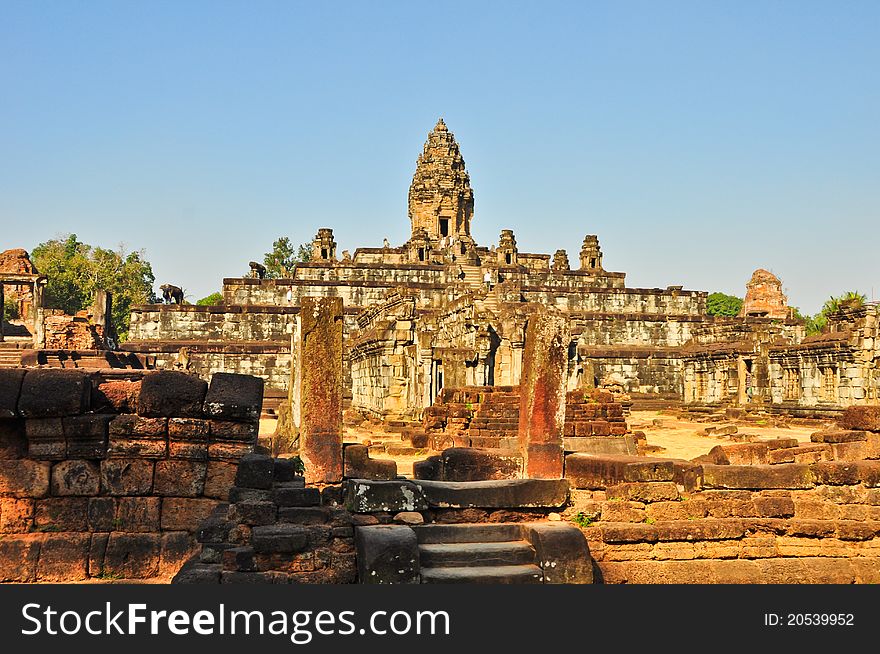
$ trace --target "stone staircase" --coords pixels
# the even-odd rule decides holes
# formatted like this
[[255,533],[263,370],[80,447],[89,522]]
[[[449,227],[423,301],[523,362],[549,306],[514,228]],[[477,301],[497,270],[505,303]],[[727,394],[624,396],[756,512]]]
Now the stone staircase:
[[[23,350],[22,345],[14,341],[5,341],[0,343],[0,368],[16,368],[21,367],[21,359]],[[33,347],[29,343],[27,347]]]
[[481,269],[479,266],[467,265],[462,264],[461,268],[464,273],[464,278],[462,281],[472,288],[480,288],[483,283],[483,277]]
[[419,526],[414,528],[418,541],[421,583],[426,584],[470,583],[487,584],[543,584],[543,572],[537,564],[536,549],[523,539],[520,525],[499,523],[491,524],[475,523],[471,524],[435,524]]

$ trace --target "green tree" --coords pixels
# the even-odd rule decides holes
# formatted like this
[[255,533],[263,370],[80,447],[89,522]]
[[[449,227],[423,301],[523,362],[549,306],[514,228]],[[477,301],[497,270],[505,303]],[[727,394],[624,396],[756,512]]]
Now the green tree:
[[806,336],[815,335],[823,332],[827,325],[829,315],[837,312],[845,308],[857,308],[863,306],[867,300],[865,295],[854,291],[850,291],[837,296],[831,296],[824,304],[821,310],[813,316],[801,314],[797,308],[793,308],[793,313],[794,317],[805,321],[806,331]]
[[729,295],[720,292],[716,292],[709,295],[707,299],[707,313],[712,316],[718,316],[733,317],[738,316],[743,304],[743,299],[735,296]]
[[821,313],[827,317],[828,314],[837,312],[845,308],[858,308],[863,306],[867,299],[865,295],[855,291],[849,291],[837,297],[832,296],[824,303]]
[[215,306],[223,304],[223,294],[219,292],[216,292],[198,300],[197,299],[196,305],[205,306]]
[[111,322],[121,342],[127,338],[131,305],[155,302],[153,286],[155,280],[151,265],[146,259],[143,251],[127,252],[121,245],[116,251],[80,243],[74,233],[64,237],[47,241],[36,246],[31,253],[31,259],[38,270],[49,278],[45,291],[44,304],[49,307],[62,309],[72,314],[91,306],[95,290],[104,289],[112,294],[112,309]]
[[3,316],[6,321],[17,319],[20,317],[19,315],[17,303],[13,300],[9,298],[7,298],[4,303],[3,310]]
[[264,265],[266,269],[266,278],[274,279],[287,277],[291,276],[296,263],[309,261],[311,257],[311,243],[300,244],[295,251],[289,237],[280,237],[274,241],[272,251],[264,255]]

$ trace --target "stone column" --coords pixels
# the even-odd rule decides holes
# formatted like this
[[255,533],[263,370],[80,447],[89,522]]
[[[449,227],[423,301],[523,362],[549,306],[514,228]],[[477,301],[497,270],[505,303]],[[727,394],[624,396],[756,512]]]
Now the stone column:
[[0,342],[5,341],[4,332],[5,304],[5,292],[4,285],[0,282]]
[[563,474],[563,432],[566,403],[566,378],[569,338],[568,321],[562,314],[537,304],[531,306],[525,340],[520,388],[519,442],[524,461],[524,472],[526,478],[561,478]]
[[43,293],[48,280],[44,277],[34,282],[32,296],[33,298],[32,307],[34,315],[33,336],[35,350],[45,348],[45,311],[43,307]]
[[343,303],[341,298],[335,297],[320,298],[306,297],[301,300],[300,321],[296,375],[299,381],[300,405],[300,454],[305,466],[305,475],[308,483],[330,483],[342,481],[343,475],[342,440],[343,335]]

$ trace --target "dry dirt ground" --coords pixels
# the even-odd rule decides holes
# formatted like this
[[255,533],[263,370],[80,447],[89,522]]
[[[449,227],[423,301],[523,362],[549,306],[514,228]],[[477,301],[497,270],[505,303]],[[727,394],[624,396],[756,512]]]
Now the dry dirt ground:
[[[676,416],[654,411],[635,411],[626,419],[632,431],[644,431],[649,446],[660,448],[653,451],[649,455],[685,459],[689,460],[709,452],[715,445],[734,443],[734,438],[745,440],[745,436],[754,436],[756,440],[765,440],[777,438],[795,438],[800,441],[810,442],[810,435],[822,427],[794,425],[788,427],[775,427],[754,423],[732,422],[706,423],[680,419]],[[698,433],[708,427],[733,425],[738,428],[734,436],[708,436]]]
[[[716,445],[749,440],[764,440],[786,437],[809,443],[811,433],[820,430],[820,425],[794,425],[782,427],[750,422],[700,422],[679,418],[671,412],[647,411],[635,411],[626,419],[631,430],[644,432],[651,450],[649,456],[677,458],[689,460],[708,452]],[[411,478],[413,463],[427,457],[431,452],[427,450],[413,450],[400,441],[399,433],[380,429],[345,426],[345,442],[357,442],[371,445],[371,456],[378,458],[392,458],[398,463],[398,473]],[[708,427],[719,427],[736,425],[737,434],[720,436],[700,434]],[[261,422],[261,435],[271,435],[274,431],[276,420],[264,418]],[[384,451],[385,444],[393,448],[391,453]]]

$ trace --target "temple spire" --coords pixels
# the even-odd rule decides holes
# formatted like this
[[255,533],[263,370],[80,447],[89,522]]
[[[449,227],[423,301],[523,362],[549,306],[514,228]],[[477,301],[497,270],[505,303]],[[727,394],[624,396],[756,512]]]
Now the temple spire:
[[441,117],[429,134],[422,153],[418,159],[408,198],[408,211],[413,234],[419,229],[424,229],[432,240],[439,240],[445,237],[470,238],[470,223],[473,213],[473,193],[467,171],[457,143]]

